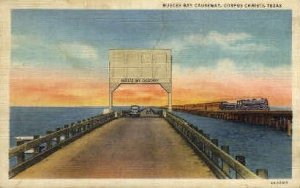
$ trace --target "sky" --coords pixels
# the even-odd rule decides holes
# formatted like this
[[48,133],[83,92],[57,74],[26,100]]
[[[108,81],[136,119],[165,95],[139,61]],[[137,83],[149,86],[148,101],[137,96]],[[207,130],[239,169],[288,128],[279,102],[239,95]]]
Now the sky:
[[[108,49],[124,48],[145,49],[154,49],[165,48],[172,49],[173,71],[173,104],[198,103],[245,98],[260,97],[268,98],[270,105],[275,106],[291,106],[292,93],[291,84],[291,11],[285,10],[226,10],[222,11],[206,10],[36,10],[12,10],[12,38],[10,88],[10,105],[16,106],[108,106]],[[123,85],[116,90],[114,97],[114,105],[129,105],[133,104],[148,105],[167,105],[167,95],[159,85]]]

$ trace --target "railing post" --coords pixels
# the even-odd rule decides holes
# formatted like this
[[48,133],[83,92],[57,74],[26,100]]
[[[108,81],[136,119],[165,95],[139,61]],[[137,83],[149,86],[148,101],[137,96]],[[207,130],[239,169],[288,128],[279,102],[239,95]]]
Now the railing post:
[[196,138],[197,142],[196,144],[198,148],[202,151],[203,151],[203,142],[199,139],[199,135],[197,135],[197,140]]
[[[62,135],[58,135],[56,138],[56,144],[58,145],[60,142],[60,136]],[[57,128],[56,131],[60,131],[61,128]]]
[[79,133],[83,132],[83,121],[81,121],[83,120],[79,121],[79,126],[80,124],[79,129]]
[[69,128],[69,125],[64,125],[64,129],[66,129],[65,136],[65,140],[69,139],[69,138],[70,134],[69,136],[70,132],[68,128]]
[[74,129],[75,123],[71,123],[71,127],[72,127],[70,131],[71,133],[71,137],[73,137],[76,133]]
[[95,125],[94,120],[92,117],[90,121],[91,129],[94,129],[94,123]]
[[[22,152],[18,154],[17,157],[17,164],[19,164],[25,161],[25,154],[26,153]],[[21,145],[25,143],[23,140],[17,140],[16,142],[17,146]]]
[[256,169],[256,175],[257,175],[262,178],[264,179],[268,179],[268,170],[266,169]]
[[81,121],[80,120],[76,122],[79,124],[79,125],[77,129],[77,133],[80,133],[82,128],[81,125]]
[[[95,128],[98,120],[93,118],[92,121],[93,130]],[[102,124],[102,122],[99,123]],[[102,120],[101,118],[100,120]]]
[[88,124],[87,127],[88,125],[88,129],[92,129],[93,125],[92,127],[92,118],[88,119]]
[[[222,160],[222,171],[229,176],[230,176],[230,168],[228,164]],[[222,147],[221,145],[221,151],[222,149],[225,153],[229,154],[229,146],[227,145],[223,145]]]
[[[218,155],[213,152],[211,152],[212,157],[212,161],[216,164],[218,165],[216,166],[219,166],[219,162]],[[218,139],[211,139],[212,143],[216,145],[217,147],[218,145]]]
[[[52,148],[52,138],[50,141],[49,139],[46,143],[46,148],[47,150]],[[52,133],[54,131],[47,131],[46,133],[47,135]]]
[[199,128],[197,128],[198,133],[202,135],[203,135],[203,130]]
[[[241,164],[245,166],[246,164],[245,156],[237,155],[236,158],[236,160],[240,162]],[[236,171],[236,179],[241,179],[242,178]]]
[[[210,155],[208,147],[204,144],[203,143],[204,148],[204,152],[210,159]],[[210,139],[210,135],[209,134],[205,134],[204,132],[204,137],[208,139],[209,141]]]
[[[40,145],[37,146],[33,148],[34,151],[34,155],[37,155],[40,151]],[[34,140],[39,138],[41,136],[39,135],[34,135],[33,138]]]
[[90,118],[88,118],[87,121],[87,128],[89,131],[90,127]]
[[166,110],[164,110],[162,111],[162,115],[165,119],[167,117],[168,113],[167,114]]
[[86,119],[85,119],[81,122],[84,124],[83,126],[83,130],[85,133],[86,129],[86,125],[87,127],[86,123]]

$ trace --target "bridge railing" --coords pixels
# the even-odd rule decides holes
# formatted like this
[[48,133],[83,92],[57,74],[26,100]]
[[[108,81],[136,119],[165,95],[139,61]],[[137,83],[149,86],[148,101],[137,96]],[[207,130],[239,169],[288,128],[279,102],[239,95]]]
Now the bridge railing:
[[245,166],[245,158],[242,156],[236,156],[235,160],[229,153],[229,146],[221,146],[221,148],[218,147],[218,141],[215,139],[210,139],[208,134],[204,134],[202,130],[198,129],[194,126],[183,119],[169,112],[165,112],[163,115],[168,122],[187,140],[194,150],[208,165],[218,178],[222,178],[227,179],[229,178],[248,179],[267,178],[267,171],[264,169],[259,169],[256,171],[257,175]]
[[12,177],[29,167],[36,163],[40,161],[55,151],[67,144],[75,140],[85,134],[116,118],[120,115],[116,112],[105,114],[99,115],[73,123],[66,125],[62,128],[58,128],[54,131],[47,131],[45,136],[35,135],[32,140],[27,142],[17,141],[17,145],[9,150],[9,157],[11,161],[14,157],[17,163],[9,171],[9,176]]

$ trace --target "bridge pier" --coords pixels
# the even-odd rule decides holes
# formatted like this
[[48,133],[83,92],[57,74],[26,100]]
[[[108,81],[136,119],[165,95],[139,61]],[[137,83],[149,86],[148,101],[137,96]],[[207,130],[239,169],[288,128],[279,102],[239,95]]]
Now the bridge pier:
[[291,120],[287,120],[287,132],[290,137],[292,134],[292,124]]

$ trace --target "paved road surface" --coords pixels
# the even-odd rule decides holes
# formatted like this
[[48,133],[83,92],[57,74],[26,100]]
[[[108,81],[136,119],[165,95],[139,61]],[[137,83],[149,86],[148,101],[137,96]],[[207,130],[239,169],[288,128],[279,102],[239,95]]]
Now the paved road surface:
[[18,174],[15,178],[216,178],[203,161],[202,162],[194,152],[187,144],[165,120],[161,118],[122,118],[113,121],[100,128],[99,128],[84,136],[54,153],[39,163]]

